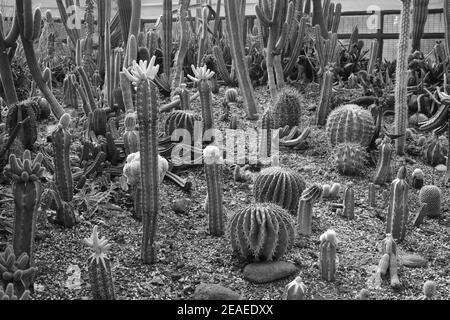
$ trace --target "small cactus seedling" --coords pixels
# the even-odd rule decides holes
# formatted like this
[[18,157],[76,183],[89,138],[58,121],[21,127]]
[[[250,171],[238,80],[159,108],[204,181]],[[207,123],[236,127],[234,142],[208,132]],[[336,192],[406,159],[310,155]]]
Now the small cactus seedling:
[[272,148],[272,134],[274,127],[274,120],[272,114],[273,113],[269,110],[263,115],[262,120],[262,128],[261,126],[262,131],[260,137],[260,147],[259,152],[260,156],[263,160],[265,159],[269,159],[271,158]]
[[293,243],[295,238],[295,232],[293,223],[287,211],[274,204],[266,203],[256,203],[245,208],[231,218],[228,228],[229,236],[233,250],[238,253],[241,257],[249,261],[270,261],[280,259]]
[[2,287],[0,287],[0,301],[5,300],[30,300],[30,292],[29,290],[25,290],[23,294],[19,297],[13,292],[15,292],[14,285],[13,283],[9,283],[4,291]]
[[283,300],[305,300],[306,291],[306,287],[302,281],[302,279],[299,275],[295,280],[286,285],[283,296]]
[[387,233],[392,234],[393,238],[399,241],[403,240],[405,236],[409,213],[408,198],[408,193],[409,187],[406,181],[406,167],[402,166],[399,170],[397,177],[391,184],[390,193],[388,213],[387,222]]
[[427,204],[426,209],[426,216],[433,218],[438,218],[441,214],[441,191],[439,187],[432,185],[428,185],[430,186],[425,186],[420,190],[419,195],[419,200],[421,204]]
[[312,231],[311,230],[312,220],[311,222],[312,215],[312,211],[314,203],[321,197],[322,192],[322,188],[317,185],[313,185],[304,191],[301,196],[299,203],[298,211],[297,216],[297,228],[298,234],[305,235],[311,235]]
[[335,281],[336,263],[336,250],[338,241],[335,230],[329,230],[320,236],[320,249],[319,262],[321,274],[322,279],[329,281]]
[[291,127],[298,126],[300,122],[301,111],[300,96],[299,92],[295,89],[290,87],[284,87],[278,94],[275,102],[271,111],[274,119],[274,127],[275,129],[283,127],[287,125]]
[[424,183],[424,174],[422,170],[417,168],[417,169],[414,170],[412,176],[412,187],[419,190],[423,187]]
[[423,286],[423,296],[419,299],[422,300],[433,300],[433,298],[436,294],[436,283],[433,281],[429,280],[425,282]]
[[115,295],[111,270],[111,266],[110,261],[107,255],[107,252],[111,245],[108,242],[104,237],[99,239],[98,231],[98,227],[94,226],[92,234],[90,238],[85,238],[84,240],[85,244],[91,248],[93,252],[89,258],[88,263],[88,267],[92,293],[95,300],[115,300]]

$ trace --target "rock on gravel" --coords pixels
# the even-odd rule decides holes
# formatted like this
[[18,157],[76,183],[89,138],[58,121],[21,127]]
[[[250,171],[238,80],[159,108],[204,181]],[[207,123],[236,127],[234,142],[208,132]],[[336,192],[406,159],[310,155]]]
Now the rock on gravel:
[[243,275],[246,280],[250,282],[260,284],[273,282],[287,277],[297,272],[297,268],[294,264],[286,262],[279,261],[277,262],[271,262],[253,263],[248,265],[244,268]]
[[399,258],[400,262],[403,266],[411,268],[419,268],[424,267],[429,263],[426,259],[421,256],[412,254],[406,254],[399,256]]
[[239,294],[230,289],[227,288],[220,285],[202,283],[196,287],[193,297],[194,300],[241,300],[242,298]]

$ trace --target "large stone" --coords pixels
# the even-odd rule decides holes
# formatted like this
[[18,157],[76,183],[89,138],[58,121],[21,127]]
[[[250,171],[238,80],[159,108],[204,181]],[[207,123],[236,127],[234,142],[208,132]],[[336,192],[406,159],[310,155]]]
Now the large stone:
[[243,275],[246,280],[250,282],[260,284],[273,282],[290,276],[298,271],[295,265],[291,263],[279,261],[277,262],[269,262],[253,263],[248,265],[244,268]]
[[399,256],[399,261],[403,266],[411,268],[419,268],[427,266],[428,262],[426,259],[421,256],[412,254],[404,254]]
[[242,299],[240,295],[232,290],[227,288],[220,285],[202,283],[196,287],[193,297],[194,300],[240,300]]

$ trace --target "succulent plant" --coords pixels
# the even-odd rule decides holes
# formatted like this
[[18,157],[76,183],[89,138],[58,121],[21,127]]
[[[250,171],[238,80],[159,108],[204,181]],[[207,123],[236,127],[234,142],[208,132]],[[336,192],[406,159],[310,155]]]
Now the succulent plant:
[[285,210],[275,204],[265,203],[256,203],[245,208],[231,218],[228,228],[229,236],[233,250],[238,253],[241,257],[249,261],[270,261],[280,259],[293,243],[295,236],[294,226],[291,218]]
[[370,292],[366,289],[362,289],[356,298],[358,299],[356,300],[370,300]]
[[399,241],[403,240],[405,236],[409,213],[408,194],[409,187],[406,178],[407,171],[404,166],[399,169],[396,179],[391,183],[389,204],[387,220],[387,229],[386,234],[392,234],[393,238]]
[[363,169],[366,162],[366,153],[363,147],[356,143],[341,143],[335,147],[333,151],[334,155],[334,162],[336,166],[338,171],[342,174],[347,175],[354,175],[359,173]]
[[332,111],[327,120],[326,129],[331,145],[335,146],[341,143],[357,143],[366,148],[371,143],[375,130],[374,120],[370,112],[357,105],[344,105]]
[[441,214],[441,200],[442,196],[440,188],[436,186],[432,185],[428,185],[421,188],[419,195],[419,200],[421,204],[427,204],[426,209],[426,214],[428,217],[435,218],[439,217]]
[[386,136],[383,140],[379,147],[379,157],[377,167],[374,176],[373,180],[375,184],[382,186],[387,182],[391,180],[392,174],[392,168],[391,164],[393,149],[390,138]]
[[422,300],[433,300],[433,298],[436,294],[436,283],[433,281],[429,280],[425,282],[423,286],[423,295]]
[[270,110],[267,110],[263,116],[262,119],[262,125],[261,129],[262,129],[260,137],[260,145],[259,154],[262,159],[269,159],[271,158],[272,148],[272,134],[274,127],[274,120],[272,114]]
[[446,162],[446,156],[448,152],[448,147],[443,143],[443,139],[440,138],[435,136],[429,141],[425,144],[424,153],[424,157],[426,162],[430,165],[434,167],[440,164],[445,164]]
[[36,102],[31,100],[27,100],[14,104],[9,107],[6,122],[7,129],[10,135],[19,123],[27,118],[30,120],[23,124],[18,136],[18,137],[25,149],[32,149],[35,142],[36,142],[38,133],[38,128],[36,112],[39,108]]
[[375,184],[371,183],[369,183],[368,198],[368,202],[370,207],[375,208],[377,207],[376,196],[376,189]]
[[336,265],[336,250],[338,242],[335,230],[329,230],[320,236],[320,248],[319,263],[321,275],[322,279],[329,281],[335,281]]
[[344,192],[343,209],[343,216],[349,219],[354,219],[354,207],[355,205],[354,192],[352,187],[347,187]]
[[228,88],[225,92],[225,100],[229,103],[237,103],[238,101],[239,96],[238,91],[234,88]]
[[422,170],[418,168],[414,170],[412,176],[412,187],[419,190],[423,187],[424,183],[424,174]]
[[311,228],[312,220],[311,222],[312,215],[312,211],[315,200],[316,202],[321,196],[322,192],[322,188],[317,185],[313,185],[305,190],[300,197],[298,210],[297,217],[297,230],[298,234],[305,235],[311,235],[312,231],[311,232]]
[[[189,139],[194,142],[194,134],[195,122],[201,121],[201,117],[197,114],[189,110],[177,110],[170,113],[166,120],[165,125],[165,132],[167,136],[172,136],[177,129],[182,130],[186,130],[190,135]],[[174,141],[176,141],[176,138],[180,138],[180,134],[177,133]]]
[[5,300],[30,300],[30,292],[29,290],[25,290],[23,294],[19,297],[13,292],[15,292],[14,285],[13,283],[9,283],[4,291],[2,287],[0,287],[0,301]]
[[274,121],[274,129],[283,127],[287,125],[292,126],[298,126],[300,122],[301,112],[300,94],[295,88],[289,87],[284,87],[277,95],[275,100],[271,111]]
[[125,152],[127,156],[140,150],[139,137],[139,132],[137,129],[137,115],[134,113],[128,113],[125,117],[124,123],[125,131],[123,135],[124,145]]
[[276,166],[278,167],[270,167],[263,170],[257,178],[254,185],[254,194],[257,202],[269,202],[277,204],[283,208],[292,212],[297,210],[300,197],[306,186],[306,185],[302,177],[299,173],[287,168],[283,168]]
[[306,291],[306,287],[302,281],[302,277],[298,276],[293,281],[286,285],[283,295],[283,300],[305,300]]
[[98,231],[98,227],[94,226],[92,234],[90,238],[85,238],[84,243],[91,248],[93,252],[88,260],[88,265],[89,275],[92,293],[95,300],[115,300],[115,294],[111,270],[111,266],[110,261],[107,255],[107,252],[111,245],[108,242],[104,237],[99,239]]
[[413,0],[413,7],[412,30],[412,51],[420,50],[421,46],[421,41],[423,37],[426,21],[427,21],[429,0]]
[[316,120],[316,125],[322,126],[326,124],[329,111],[330,100],[331,100],[333,93],[333,79],[334,73],[330,70],[326,70],[328,71],[324,72],[322,85],[321,89],[319,106],[318,107],[315,122]]

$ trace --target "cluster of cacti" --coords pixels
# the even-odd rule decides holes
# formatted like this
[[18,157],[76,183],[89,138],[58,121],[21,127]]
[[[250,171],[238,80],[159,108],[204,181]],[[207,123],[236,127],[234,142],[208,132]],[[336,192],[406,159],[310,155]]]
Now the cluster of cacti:
[[[189,43],[189,36],[188,21],[187,23],[188,16],[190,0],[182,0],[178,11],[179,21],[179,27],[180,35],[179,44],[179,48],[175,56],[174,63],[174,68],[175,68],[172,81],[172,89],[175,89],[181,86],[183,79],[183,70],[185,58],[187,54]],[[151,51],[150,54],[154,54]]]
[[283,295],[283,300],[307,300],[305,299],[306,291],[306,287],[302,281],[302,278],[298,276],[293,281],[286,285]]
[[401,241],[405,238],[407,225],[408,222],[409,210],[408,196],[409,186],[406,180],[406,173],[407,175],[406,167],[402,166],[399,170],[396,179],[391,183],[388,213],[387,220],[387,229],[386,233],[392,234],[393,238],[399,241]]
[[139,143],[139,133],[137,129],[137,115],[134,113],[128,113],[125,117],[124,124],[125,130],[123,136],[124,146],[125,152],[127,156],[140,150]]
[[311,229],[312,223],[312,212],[314,203],[321,197],[322,193],[322,188],[317,185],[313,185],[305,190],[302,194],[299,201],[297,216],[297,233],[303,235],[311,235],[312,231]]
[[341,189],[341,185],[339,183],[335,183],[331,186],[327,184],[323,185],[322,190],[323,188],[322,197],[324,199],[332,199],[337,198],[339,193]]
[[422,187],[419,193],[419,202],[422,204],[426,204],[426,216],[433,218],[438,218],[441,214],[441,200],[442,196],[441,191],[439,187],[432,185]]
[[84,240],[85,244],[91,248],[93,252],[88,259],[88,266],[89,276],[92,294],[95,300],[115,300],[115,293],[111,271],[111,265],[110,260],[107,255],[107,252],[111,245],[104,237],[99,238],[98,231],[98,227],[94,226],[92,234],[90,238],[85,238]]
[[280,259],[294,242],[295,234],[294,226],[288,213],[283,209],[275,204],[263,203],[264,204],[257,203],[249,206],[233,216],[230,221],[228,227],[229,236],[233,250],[243,258],[250,261],[270,261]]
[[393,237],[392,234],[387,234],[386,238],[383,241],[382,256],[380,260],[376,271],[372,278],[372,286],[377,289],[381,287],[382,282],[382,278],[387,275],[389,270],[390,283],[391,287],[395,289],[400,288],[401,284],[399,280],[398,273],[398,267],[397,246]]
[[289,87],[284,87],[276,96],[274,103],[271,109],[272,114],[274,122],[274,129],[276,129],[287,126],[298,126],[300,122],[301,112],[301,99],[300,94],[296,89]]
[[346,105],[339,107],[329,114],[327,121],[326,129],[329,140],[332,146],[342,143],[357,143],[364,147],[368,146],[372,140],[375,129],[374,120],[370,112],[357,105]]
[[392,179],[392,166],[391,164],[393,151],[393,147],[391,143],[391,139],[386,135],[379,147],[379,156],[376,171],[374,175],[373,182],[376,184],[381,186],[388,182]]
[[336,272],[337,265],[336,256],[336,251],[338,242],[335,230],[329,230],[320,236],[320,244],[319,248],[320,252],[319,257],[319,265],[322,279],[329,281],[334,281]]
[[301,175],[297,172],[290,169],[277,166],[275,167],[270,167],[263,170],[257,178],[254,185],[254,195],[257,202],[269,202],[277,204],[283,208],[290,211],[295,212],[298,207],[300,197],[306,187],[306,185]]
[[341,174],[348,175],[354,175],[360,173],[363,168],[366,161],[366,153],[363,147],[356,143],[339,143],[333,150],[333,160],[335,165],[337,169]]
[[0,287],[0,301],[3,300],[30,300],[30,292],[29,290],[25,290],[23,294],[19,296],[18,297],[15,293],[14,285],[13,283],[9,283],[4,291],[2,287]]

